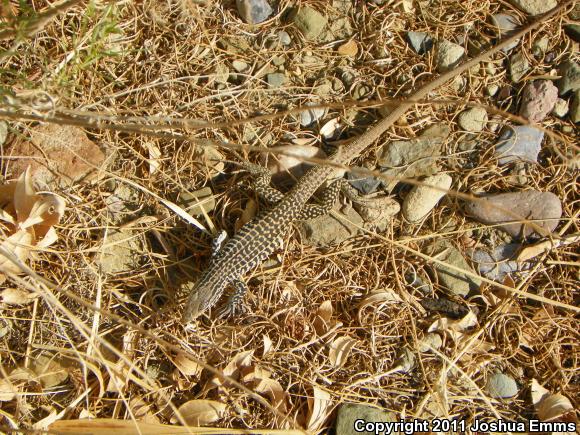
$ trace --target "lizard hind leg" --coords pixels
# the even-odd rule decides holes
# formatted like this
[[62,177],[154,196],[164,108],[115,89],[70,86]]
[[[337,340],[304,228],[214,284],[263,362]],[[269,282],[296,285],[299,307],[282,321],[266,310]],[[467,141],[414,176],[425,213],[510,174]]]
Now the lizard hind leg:
[[345,179],[341,178],[332,182],[322,193],[320,204],[306,204],[303,208],[297,220],[305,220],[314,218],[328,214],[338,199],[340,193],[343,189],[344,184],[348,184]]
[[243,281],[239,280],[235,280],[230,283],[234,286],[234,291],[228,298],[226,302],[220,309],[217,314],[218,318],[227,318],[241,313],[245,311],[245,309],[242,303],[242,300],[248,289],[247,285]]

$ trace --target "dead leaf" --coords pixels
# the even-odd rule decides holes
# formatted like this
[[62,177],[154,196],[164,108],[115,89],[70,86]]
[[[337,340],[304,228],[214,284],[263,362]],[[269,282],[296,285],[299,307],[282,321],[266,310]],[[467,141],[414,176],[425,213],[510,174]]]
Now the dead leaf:
[[331,343],[329,353],[329,358],[331,365],[335,367],[339,367],[343,366],[356,342],[356,340],[350,337],[345,336],[338,337]]
[[61,384],[68,379],[69,373],[61,358],[57,355],[46,354],[42,354],[31,360],[30,368],[36,375],[43,388],[51,388]]
[[[223,375],[235,380],[239,379],[240,372],[242,368],[250,366],[253,356],[254,350],[248,350],[240,353],[233,357],[227,365],[223,370]],[[224,384],[225,378],[214,377],[210,383],[216,386],[220,386]]]
[[0,379],[0,402],[4,402],[13,400],[16,396],[17,390],[13,384],[7,379]]
[[[179,407],[175,416],[171,420],[173,424],[179,422],[189,425],[198,426],[210,424],[219,420],[224,416],[226,409],[226,405],[223,403],[211,400],[206,400],[200,399],[186,402]],[[177,415],[181,416],[180,420]]]
[[332,409],[332,403],[330,394],[314,385],[313,387],[313,397],[308,397],[308,406],[307,429],[312,432],[316,432],[323,427]]
[[170,359],[176,367],[183,375],[188,376],[199,376],[203,370],[203,366],[199,364],[185,355],[184,353],[180,353],[175,357]]
[[537,415],[541,421],[563,421],[562,417],[570,413],[574,414],[574,419],[576,421],[574,407],[568,398],[560,394],[553,394],[541,385],[539,383],[536,379],[533,379],[531,383],[531,396]]
[[340,126],[339,119],[338,117],[332,119],[327,122],[320,128],[320,135],[326,139],[332,139],[336,134],[337,133]]
[[8,305],[23,305],[27,304],[31,302],[38,297],[38,295],[24,290],[13,288],[8,288],[1,291],[0,296],[1,302]]
[[161,155],[161,152],[159,148],[155,143],[151,142],[145,142],[145,146],[147,149],[149,156],[147,160],[149,164],[149,172],[151,176],[161,167],[161,163],[160,159]]
[[268,336],[264,334],[263,337],[263,351],[262,356],[264,356],[272,350],[272,346],[273,346],[272,340]]
[[322,336],[331,329],[331,320],[333,312],[332,302],[328,300],[321,303],[317,309],[316,316],[313,322],[313,325],[317,335]]
[[257,212],[257,204],[253,199],[249,199],[246,204],[241,215],[235,223],[235,232],[239,231],[244,225],[252,220],[256,216]]

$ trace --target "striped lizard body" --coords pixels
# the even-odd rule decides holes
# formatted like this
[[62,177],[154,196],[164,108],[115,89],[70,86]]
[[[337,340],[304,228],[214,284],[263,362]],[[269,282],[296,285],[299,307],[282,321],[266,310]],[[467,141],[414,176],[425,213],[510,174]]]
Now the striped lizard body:
[[[319,165],[312,168],[301,178],[291,191],[280,200],[275,207],[260,217],[246,224],[220,251],[215,254],[188,297],[182,321],[188,323],[215,304],[229,284],[233,284],[239,291],[231,297],[225,312],[234,308],[242,292],[239,278],[260,263],[276,250],[294,222],[302,218],[308,217],[307,201],[326,180],[336,174],[336,166]],[[499,51],[535,28],[573,2],[572,0],[561,4],[512,35],[499,44],[468,61],[441,75],[425,85],[411,96],[409,101],[400,103],[389,115],[381,120],[363,134],[341,148],[329,158],[329,162],[341,165],[347,165],[385,132],[402,115],[419,100],[425,98],[431,92],[451,79]]]

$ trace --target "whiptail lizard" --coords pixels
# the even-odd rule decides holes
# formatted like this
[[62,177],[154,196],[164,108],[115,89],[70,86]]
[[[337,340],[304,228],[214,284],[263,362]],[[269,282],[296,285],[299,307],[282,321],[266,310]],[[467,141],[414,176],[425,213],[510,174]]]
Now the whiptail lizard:
[[[347,165],[385,132],[403,114],[418,101],[424,99],[431,92],[451,79],[484,60],[524,35],[574,1],[571,0],[555,8],[496,46],[434,79],[413,94],[409,101],[402,102],[388,115],[360,136],[338,149],[328,160],[333,165],[318,165],[309,170],[285,196],[279,195],[277,205],[260,217],[248,223],[220,249],[215,252],[207,268],[202,274],[188,297],[183,317],[183,322],[188,323],[216,303],[228,285],[233,285],[236,290],[229,299],[222,313],[227,314],[234,312],[245,292],[246,286],[239,278],[262,262],[279,247],[293,222],[322,214],[339,189],[340,183],[334,183],[326,196],[325,207],[308,205],[307,202],[314,193],[325,181],[334,177],[338,170],[336,165],[343,166]],[[268,176],[262,172],[262,187],[269,182]]]

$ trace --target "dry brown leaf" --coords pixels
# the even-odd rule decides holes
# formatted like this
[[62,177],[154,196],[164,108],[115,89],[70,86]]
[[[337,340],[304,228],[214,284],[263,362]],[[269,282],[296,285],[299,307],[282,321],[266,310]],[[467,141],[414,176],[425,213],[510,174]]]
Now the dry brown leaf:
[[68,369],[58,355],[42,354],[31,360],[30,368],[36,375],[43,388],[51,388],[61,384],[68,379],[69,375]]
[[[227,365],[222,371],[223,375],[236,380],[239,378],[240,372],[244,367],[249,367],[252,361],[254,350],[248,350],[240,353],[233,357]],[[216,386],[220,386],[225,382],[220,378],[214,377],[210,383]]]
[[313,397],[308,397],[308,405],[307,428],[308,430],[313,432],[317,431],[323,427],[331,411],[333,405],[330,394],[314,385],[313,388]]
[[249,222],[256,216],[257,212],[257,203],[251,199],[248,200],[240,217],[236,220],[235,224],[235,228],[236,232],[240,230],[242,226]]
[[350,337],[346,336],[337,337],[331,344],[329,351],[329,359],[332,366],[336,367],[340,367],[344,365],[350,353],[356,342],[356,340]]
[[11,401],[16,397],[17,390],[10,380],[6,379],[0,379],[0,402]]
[[8,288],[1,291],[0,294],[0,299],[2,303],[9,305],[23,305],[27,304],[31,302],[38,297],[38,295],[25,290],[14,288]]
[[147,149],[149,156],[147,160],[149,164],[149,171],[150,175],[154,174],[161,166],[160,156],[161,158],[161,152],[159,148],[155,143],[151,142],[145,142],[145,146]]
[[1,277],[5,273],[21,274],[23,271],[20,266],[2,252],[6,251],[14,256],[18,260],[23,263],[30,257],[30,251],[33,241],[33,234],[27,231],[19,231],[6,239],[0,243],[0,273]]
[[397,293],[390,289],[382,289],[373,291],[366,297],[361,301],[359,307],[359,311],[364,310],[367,306],[381,305],[385,303],[395,303],[404,302],[401,298]]
[[176,367],[183,375],[188,376],[199,376],[203,370],[203,366],[202,366],[188,357],[183,353],[179,353],[175,358],[170,358],[173,363]]
[[259,382],[264,379],[267,379],[271,377],[271,372],[258,366],[252,366],[241,369],[241,378],[242,382],[246,383]]
[[151,410],[151,405],[146,402],[141,396],[133,396],[129,401],[129,407],[133,415],[137,420],[146,422],[151,423],[159,423],[159,420],[155,414]]
[[317,310],[315,320],[314,318],[313,325],[317,335],[322,336],[331,329],[332,325],[331,320],[333,313],[333,309],[331,301],[327,300],[320,304]]
[[264,334],[263,337],[263,351],[262,356],[264,356],[272,350],[273,344],[272,340],[268,336]]
[[562,421],[561,417],[568,414],[575,414],[573,405],[567,397],[560,394],[553,394],[541,385],[539,383],[536,379],[533,379],[531,383],[531,396],[537,415],[541,421]]
[[[224,416],[226,409],[226,405],[223,403],[211,400],[198,399],[186,402],[179,407],[175,416],[171,420],[173,424],[178,422],[190,425],[197,426],[210,424],[219,420]],[[181,416],[181,420],[176,416]]]

